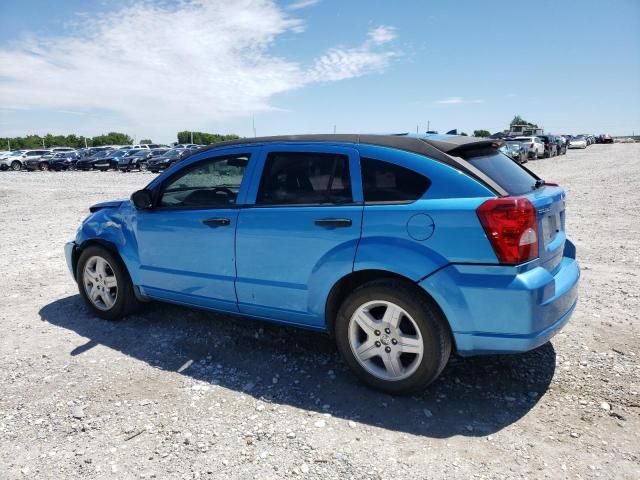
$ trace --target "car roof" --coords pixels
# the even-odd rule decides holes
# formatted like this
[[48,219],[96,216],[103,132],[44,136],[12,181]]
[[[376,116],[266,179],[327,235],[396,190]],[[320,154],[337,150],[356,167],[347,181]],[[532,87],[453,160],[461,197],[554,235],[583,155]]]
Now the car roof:
[[360,145],[364,144],[397,149],[426,156],[463,172],[484,184],[500,195],[507,195],[506,191],[493,180],[469,162],[459,157],[465,150],[480,148],[497,148],[505,143],[500,140],[457,135],[435,134],[415,134],[401,133],[399,134],[325,134],[270,136],[266,137],[247,138],[222,142],[198,149],[195,154],[228,147],[247,145],[262,145],[270,143],[332,143]]

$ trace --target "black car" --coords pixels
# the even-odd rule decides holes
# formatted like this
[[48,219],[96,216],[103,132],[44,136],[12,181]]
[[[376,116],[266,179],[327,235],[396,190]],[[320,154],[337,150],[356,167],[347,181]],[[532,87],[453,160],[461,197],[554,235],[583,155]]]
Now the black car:
[[48,167],[49,170],[58,171],[75,169],[75,166],[80,157],[78,153],[74,151],[57,152],[51,157],[47,159]]
[[165,152],[161,155],[148,161],[147,166],[148,170],[155,173],[166,169],[188,157],[194,150],[187,148],[175,148]]
[[536,135],[543,141],[544,145],[544,158],[548,158],[553,157],[559,154],[558,144],[555,136],[551,135]]
[[133,149],[128,152],[121,158],[118,164],[118,170],[122,172],[127,172],[136,169],[141,171],[147,167],[147,160],[152,157],[152,150],[144,148],[142,149]]
[[107,150],[101,150],[88,157],[83,158],[77,161],[76,165],[76,169],[81,170],[92,170],[97,168],[104,169],[103,165],[108,165],[108,161],[103,160],[110,155],[112,148]]

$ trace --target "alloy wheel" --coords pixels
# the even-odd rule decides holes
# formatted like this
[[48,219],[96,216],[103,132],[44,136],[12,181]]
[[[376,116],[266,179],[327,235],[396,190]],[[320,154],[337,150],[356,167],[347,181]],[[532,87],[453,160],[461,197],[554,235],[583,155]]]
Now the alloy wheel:
[[350,347],[358,363],[369,373],[380,379],[390,381],[397,381],[402,380],[412,375],[420,365],[424,352],[424,343],[418,326],[414,319],[400,306],[388,301],[379,300],[365,303],[356,310],[350,319],[348,333]]
[[92,256],[86,261],[83,272],[83,285],[87,296],[92,305],[101,310],[106,311],[112,308],[117,300],[118,290],[117,280],[114,270],[104,257],[96,256]]

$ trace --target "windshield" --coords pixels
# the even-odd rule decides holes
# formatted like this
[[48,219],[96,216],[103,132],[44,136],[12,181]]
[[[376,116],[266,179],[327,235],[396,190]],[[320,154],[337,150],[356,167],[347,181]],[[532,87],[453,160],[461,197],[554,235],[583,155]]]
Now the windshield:
[[464,159],[470,162],[473,166],[481,171],[499,185],[511,195],[519,195],[530,192],[534,189],[536,182],[536,178],[530,173],[516,162],[502,153],[492,149],[482,149],[468,152],[463,155]]

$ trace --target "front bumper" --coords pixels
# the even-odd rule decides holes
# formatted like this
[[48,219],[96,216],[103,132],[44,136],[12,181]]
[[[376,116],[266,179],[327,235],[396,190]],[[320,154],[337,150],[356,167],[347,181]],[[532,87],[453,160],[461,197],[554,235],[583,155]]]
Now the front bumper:
[[66,243],[64,247],[66,262],[72,277],[73,277],[75,281],[74,259],[74,254],[76,246],[75,242],[71,241]]
[[435,298],[449,321],[458,353],[464,356],[484,354],[525,352],[544,344],[551,338],[567,323],[577,304],[580,269],[575,257],[575,247],[567,240],[563,259],[552,273],[540,266],[527,269],[525,265],[517,267],[472,265],[450,265],[419,283]]

